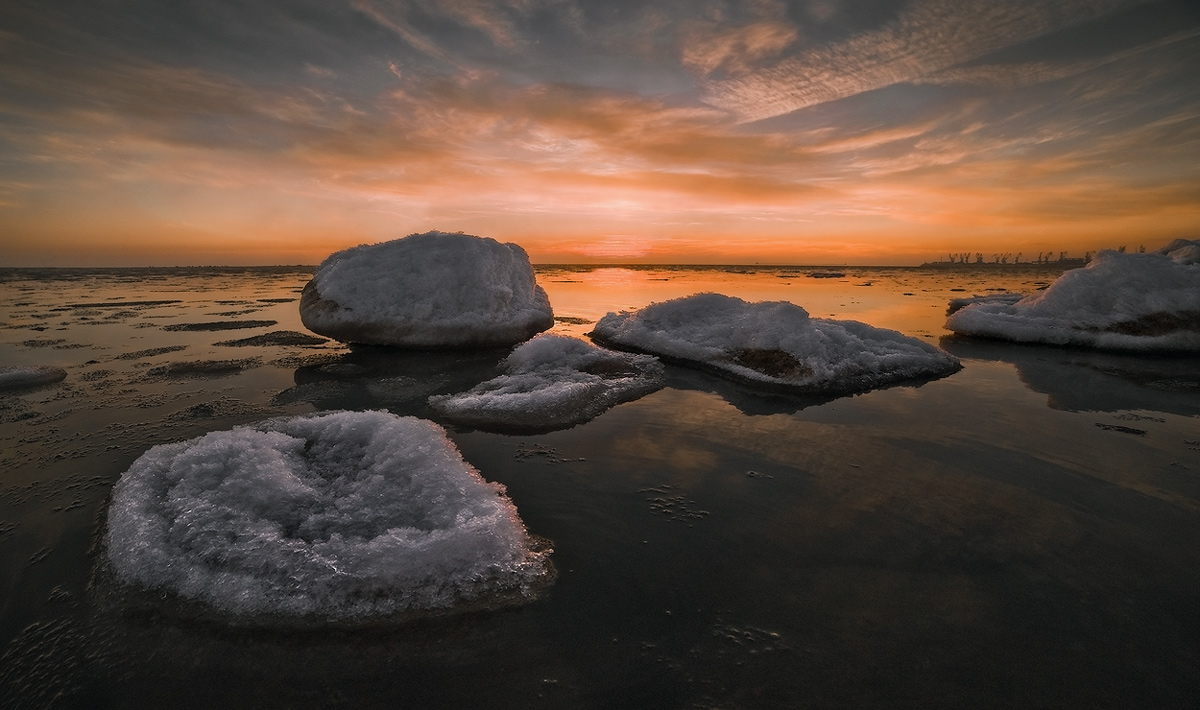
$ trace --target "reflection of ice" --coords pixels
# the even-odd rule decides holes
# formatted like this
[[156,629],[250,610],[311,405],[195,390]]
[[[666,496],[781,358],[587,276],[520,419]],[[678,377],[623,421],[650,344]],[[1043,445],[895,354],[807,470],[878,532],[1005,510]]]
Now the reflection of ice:
[[1200,267],[1194,258],[1200,243],[1178,240],[1156,254],[1128,254],[1102,250],[1087,267],[1066,272],[1043,291],[1011,303],[1006,296],[995,296],[972,302],[952,303],[946,328],[960,334],[1026,342],[1084,346],[1111,349],[1182,351],[1200,352]]
[[1049,395],[1047,404],[1050,408],[1070,411],[1099,411],[1148,410],[1188,416],[1200,415],[1200,359],[1194,356],[1140,355],[1047,347],[1040,347],[991,341],[981,341],[952,336],[941,339],[942,347],[961,358],[1007,362],[1016,366],[1021,381],[1033,391]]
[[754,416],[782,414],[793,414],[809,407],[820,405],[837,399],[839,395],[828,395],[765,391],[760,388],[751,388],[737,382],[697,370],[677,367],[667,367],[666,387],[678,390],[704,392],[716,394],[743,414]]
[[599,348],[577,338],[549,334],[539,336],[515,349],[503,362],[504,374],[480,384],[466,392],[432,397],[429,402],[437,412],[453,422],[482,427],[537,429],[564,428],[588,421],[618,403],[638,398],[661,387],[663,367],[653,356],[619,353]]
[[307,401],[319,409],[387,409],[398,413],[433,416],[427,400],[431,395],[466,390],[495,375],[496,363],[509,353],[503,349],[440,352],[434,351],[415,351],[373,346],[354,346],[350,353],[339,356],[320,355],[312,364],[299,366],[294,373],[295,386],[276,395],[270,403],[275,406]]
[[[847,396],[846,394],[813,393],[778,391],[766,391],[758,387],[749,387],[741,383],[693,369],[674,367],[668,367],[665,381],[666,387],[678,390],[714,393],[743,414],[751,416],[767,416],[779,414],[793,414],[808,408],[828,403]],[[899,387],[917,388],[939,377],[926,377],[873,388],[877,390]]]
[[447,607],[502,593],[527,594],[550,574],[547,552],[538,552],[501,486],[484,482],[434,423],[377,412],[345,412],[276,419],[150,449],[123,475],[113,491],[106,536],[107,554],[119,579],[145,588],[169,590],[236,615],[274,614],[350,618]]
[[785,301],[750,303],[738,298],[708,292],[654,304],[635,312],[608,313],[596,326],[591,336],[602,343],[655,354],[673,361],[694,366],[750,385],[788,391],[831,394],[856,392],[903,381],[940,376],[956,371],[960,366],[954,357],[914,338],[855,321],[810,318],[805,309]]
[[333,254],[319,266],[311,282],[305,288],[300,304],[300,317],[309,330],[347,342],[410,347],[448,347],[511,346],[553,326],[552,310],[545,292],[537,285],[529,259],[521,247],[471,235],[428,232],[374,245],[364,245]]

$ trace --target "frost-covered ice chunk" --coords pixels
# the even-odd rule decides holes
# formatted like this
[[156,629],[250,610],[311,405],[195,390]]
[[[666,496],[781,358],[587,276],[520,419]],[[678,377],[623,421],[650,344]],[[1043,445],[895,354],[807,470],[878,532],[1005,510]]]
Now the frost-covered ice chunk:
[[839,393],[860,391],[900,381],[945,375],[960,368],[959,360],[933,346],[891,330],[878,328],[855,321],[812,318],[802,307],[786,302],[750,303],[737,298],[713,293],[704,293],[650,305],[638,311],[610,313],[598,322],[591,337],[604,344],[650,353],[694,365],[748,383],[815,393]]
[[552,573],[547,551],[537,551],[502,486],[484,481],[463,459],[440,427],[429,421],[381,412],[341,412],[273,419],[150,449],[131,466],[114,487],[105,541],[109,561],[121,580],[152,589],[168,589],[231,614],[349,619],[440,608],[506,594],[527,596]]
[[1191,265],[1200,263],[1200,240],[1196,240],[1176,239],[1156,252],[1168,256],[1177,263],[1185,265]]
[[1195,260],[1200,243],[1178,240],[1157,253],[1135,254],[1101,251],[1086,267],[1065,272],[1045,290],[1012,303],[980,303],[962,308],[948,317],[946,327],[956,333],[1017,341],[1131,350],[1200,351],[1200,264]]
[[0,390],[35,386],[57,382],[63,380],[66,376],[66,372],[61,368],[49,366],[0,367]]
[[635,399],[662,387],[663,367],[654,356],[614,352],[597,347],[577,338],[545,333],[517,347],[502,363],[506,373],[459,394],[432,396],[429,401],[434,410],[454,422],[476,426],[527,428],[562,428],[586,422],[618,403]]
[[335,253],[321,264],[305,288],[299,305],[302,323],[310,330],[345,342],[425,348],[508,346],[524,341],[554,324],[548,297],[537,284],[528,256],[520,246],[470,235],[430,232],[372,245],[364,245]]

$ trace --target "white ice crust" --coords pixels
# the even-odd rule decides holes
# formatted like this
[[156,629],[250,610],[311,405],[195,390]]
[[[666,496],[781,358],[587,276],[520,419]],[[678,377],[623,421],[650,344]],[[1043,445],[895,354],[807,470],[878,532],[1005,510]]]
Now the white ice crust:
[[429,232],[382,243],[355,247],[333,254],[320,265],[304,291],[300,305],[301,320],[311,331],[347,342],[408,347],[433,348],[515,345],[552,326],[553,316],[547,295],[536,283],[530,260],[522,247],[472,235]]
[[107,555],[119,579],[150,589],[165,588],[233,615],[273,615],[347,619],[440,608],[514,590],[525,594],[549,571],[548,551],[537,552],[501,484],[484,482],[434,422],[382,412],[342,412],[273,419],[150,449],[121,477],[113,492],[106,536]]
[[27,387],[58,382],[66,377],[66,372],[61,368],[49,366],[12,367],[0,367],[0,390]]
[[654,356],[612,352],[576,338],[544,333],[517,347],[502,363],[505,373],[464,393],[432,396],[429,401],[435,411],[454,422],[476,426],[497,426],[539,428],[560,428],[586,422],[618,403],[631,400],[659,389],[662,385],[663,367]]
[[1178,240],[1156,253],[1132,254],[1101,250],[1086,267],[1067,271],[1044,290],[1011,303],[985,302],[966,306],[948,316],[946,327],[956,333],[1016,341],[1113,349],[1200,352],[1200,242]]
[[749,302],[722,294],[705,293],[653,304],[634,312],[609,313],[596,324],[592,337],[600,342],[691,363],[738,380],[814,393],[837,393],[859,391],[904,380],[943,375],[959,369],[959,360],[942,350],[894,331],[878,328],[855,321],[811,318],[803,308],[788,302]]
[[1166,255],[1178,264],[1189,265],[1200,263],[1200,240],[1176,239],[1155,253]]

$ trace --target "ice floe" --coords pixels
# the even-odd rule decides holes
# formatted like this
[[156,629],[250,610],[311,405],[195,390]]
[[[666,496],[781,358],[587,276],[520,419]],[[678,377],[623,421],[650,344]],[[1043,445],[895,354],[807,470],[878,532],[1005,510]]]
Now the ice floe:
[[66,372],[61,368],[49,366],[29,366],[19,367],[5,366],[0,368],[0,390],[30,387],[53,383],[63,380],[66,376]]
[[321,264],[303,292],[300,304],[301,321],[312,331],[346,342],[424,348],[511,346],[553,326],[553,316],[547,295],[537,284],[528,256],[520,246],[470,235],[430,232],[372,245],[365,245],[334,253]]
[[166,331],[181,331],[185,332],[206,331],[220,331],[268,327],[278,324],[273,320],[230,320],[226,321],[170,324],[162,327]]
[[153,590],[169,590],[232,615],[341,620],[446,608],[492,598],[525,599],[553,576],[548,554],[526,531],[502,485],[486,482],[461,456],[440,427],[430,421],[380,412],[340,412],[273,419],[150,449],[135,462],[114,487],[104,544],[112,569],[122,581]]
[[165,365],[152,368],[146,373],[148,378],[197,378],[222,377],[235,374],[261,365],[261,360],[257,358],[247,358],[243,359],[186,361],[172,362]]
[[576,338],[552,334],[543,334],[517,347],[502,363],[504,374],[480,384],[467,392],[430,397],[429,403],[436,412],[450,421],[473,426],[536,429],[564,428],[588,421],[618,403],[633,400],[662,387],[663,367],[654,356],[609,351]]
[[1026,342],[1114,349],[1162,351],[1200,351],[1200,242],[1179,239],[1156,253],[1132,254],[1101,250],[1086,267],[1067,271],[1042,291],[1013,302],[1001,300],[970,303],[951,313],[945,327],[959,334]]
[[960,369],[959,360],[935,347],[895,331],[878,328],[857,321],[811,318],[805,309],[786,301],[749,303],[738,298],[712,293],[705,293],[653,304],[634,312],[610,313],[598,322],[591,336],[602,344],[649,353],[702,368],[750,384],[810,393],[849,393],[908,380],[941,376]]
[[329,342],[325,339],[313,336],[308,334],[285,330],[283,331],[273,331],[260,335],[239,339],[220,341],[213,344],[217,346],[236,347],[259,346],[280,346],[317,345]]

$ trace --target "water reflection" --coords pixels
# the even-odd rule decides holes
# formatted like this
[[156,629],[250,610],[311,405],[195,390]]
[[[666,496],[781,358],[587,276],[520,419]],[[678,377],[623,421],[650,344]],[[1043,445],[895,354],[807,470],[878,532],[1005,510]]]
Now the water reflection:
[[[257,272],[199,275],[166,273],[59,275],[0,285],[0,360],[65,367],[68,379],[47,389],[0,397],[0,564],[4,602],[0,622],[0,697],[17,707],[494,707],[498,708],[895,707],[1192,707],[1200,688],[1196,599],[1200,597],[1200,365],[1195,358],[1158,358],[948,339],[941,346],[967,361],[963,370],[942,380],[825,401],[755,392],[698,371],[669,366],[667,387],[568,430],[522,437],[453,429],[449,435],[487,480],[504,484],[530,530],[554,540],[560,580],[542,601],[517,610],[368,633],[272,634],[169,621],[153,612],[121,614],[89,579],[96,560],[92,544],[111,484],[148,447],[264,418],[327,409],[387,409],[400,414],[425,414],[429,394],[463,391],[490,377],[507,351],[437,354],[335,346],[265,345],[236,351],[263,364],[220,379],[149,378],[149,370],[175,362],[229,359],[228,334],[164,331],[163,325],[243,317],[279,321],[278,329],[301,330],[293,299],[308,274]],[[634,273],[635,298],[565,270],[540,275],[559,315],[593,321],[611,309],[712,289],[753,300],[793,300],[819,316],[831,312],[916,335],[940,335],[950,288],[1021,290],[1037,273],[925,274],[915,270],[852,270],[844,283],[763,269],[755,274],[664,269]],[[115,298],[179,301],[108,320],[55,307]],[[1096,424],[1142,429],[1139,436]]]
[[864,394],[868,391],[884,390],[896,387],[917,388],[929,382],[952,376],[954,373],[896,383],[859,392],[836,394],[802,394],[771,390],[766,387],[753,387],[701,371],[679,366],[667,365],[667,386],[675,389],[710,393],[718,396],[743,414],[751,416],[764,416],[782,414],[794,414],[808,408],[818,406],[844,398]]
[[329,357],[320,357],[318,362],[300,366],[294,372],[295,386],[276,394],[270,402],[275,406],[306,401],[318,410],[360,410],[385,409],[397,414],[436,418],[427,401],[430,395],[462,392],[496,375],[498,363],[510,353],[509,348],[456,351],[420,351],[374,346],[354,346],[347,353]]
[[1014,365],[1022,382],[1033,391],[1048,395],[1047,406],[1064,411],[1114,412],[1124,410],[1147,410],[1187,416],[1200,416],[1200,357],[1183,355],[1155,355],[1106,352],[965,338],[958,336],[946,336],[939,341],[942,348],[963,359],[1004,362]]

